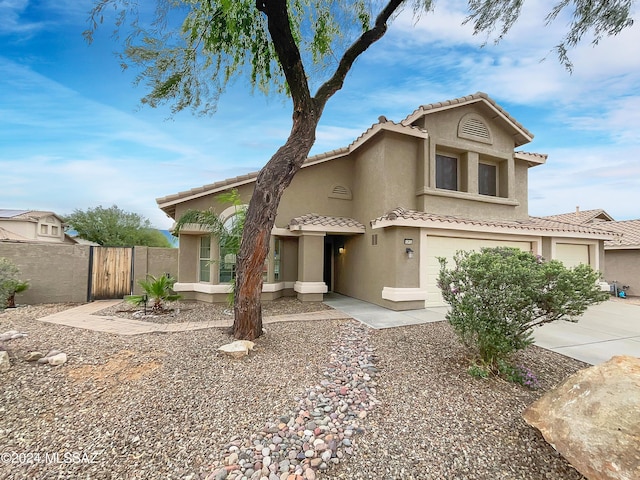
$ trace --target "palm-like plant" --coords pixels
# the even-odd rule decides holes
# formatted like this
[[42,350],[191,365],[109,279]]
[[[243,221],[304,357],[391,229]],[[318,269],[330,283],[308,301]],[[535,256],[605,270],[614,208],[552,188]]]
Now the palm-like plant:
[[149,274],[146,279],[138,281],[138,285],[144,290],[145,295],[134,295],[128,296],[124,299],[139,306],[150,300],[154,301],[151,307],[152,312],[158,314],[163,313],[165,309],[164,303],[180,300],[181,296],[173,291],[173,286],[176,280],[174,278],[164,275],[157,277]]

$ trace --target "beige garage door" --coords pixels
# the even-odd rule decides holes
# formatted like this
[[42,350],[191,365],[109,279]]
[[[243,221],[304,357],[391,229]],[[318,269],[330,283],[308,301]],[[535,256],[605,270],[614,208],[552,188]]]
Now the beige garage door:
[[566,267],[571,268],[581,264],[589,264],[589,245],[571,244],[567,244],[557,243],[555,251],[555,258],[563,263]]
[[454,266],[453,259],[456,252],[460,250],[467,251],[479,251],[484,247],[490,248],[497,247],[511,247],[518,248],[524,251],[531,251],[531,243],[524,241],[507,241],[484,239],[469,239],[435,236],[428,235],[427,238],[427,253],[426,258],[421,258],[421,268],[426,276],[426,287],[427,295],[426,306],[440,306],[445,305],[438,287],[437,282],[440,266],[438,257],[443,257],[447,258],[449,267]]

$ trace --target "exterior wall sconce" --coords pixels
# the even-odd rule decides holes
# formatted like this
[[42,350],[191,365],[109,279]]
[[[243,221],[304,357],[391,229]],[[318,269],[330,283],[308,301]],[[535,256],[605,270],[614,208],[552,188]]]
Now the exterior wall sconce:
[[345,248],[343,247],[339,247],[338,249],[338,253],[340,254],[344,254],[345,250]]
[[408,258],[411,259],[414,257],[414,251],[410,248],[406,248],[406,253]]

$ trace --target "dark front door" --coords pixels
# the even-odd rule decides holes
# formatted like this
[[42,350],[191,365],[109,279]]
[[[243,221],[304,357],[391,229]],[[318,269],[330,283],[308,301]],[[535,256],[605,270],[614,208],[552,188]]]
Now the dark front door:
[[329,235],[325,237],[324,250],[323,278],[323,280],[327,286],[329,293],[333,288],[333,259],[334,243],[335,237]]

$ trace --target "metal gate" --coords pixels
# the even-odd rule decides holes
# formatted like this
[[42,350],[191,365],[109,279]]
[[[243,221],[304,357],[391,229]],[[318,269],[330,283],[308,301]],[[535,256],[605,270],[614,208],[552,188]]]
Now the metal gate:
[[89,267],[89,278],[88,301],[107,299],[120,299],[132,293],[133,247],[94,247],[92,246],[90,250]]

